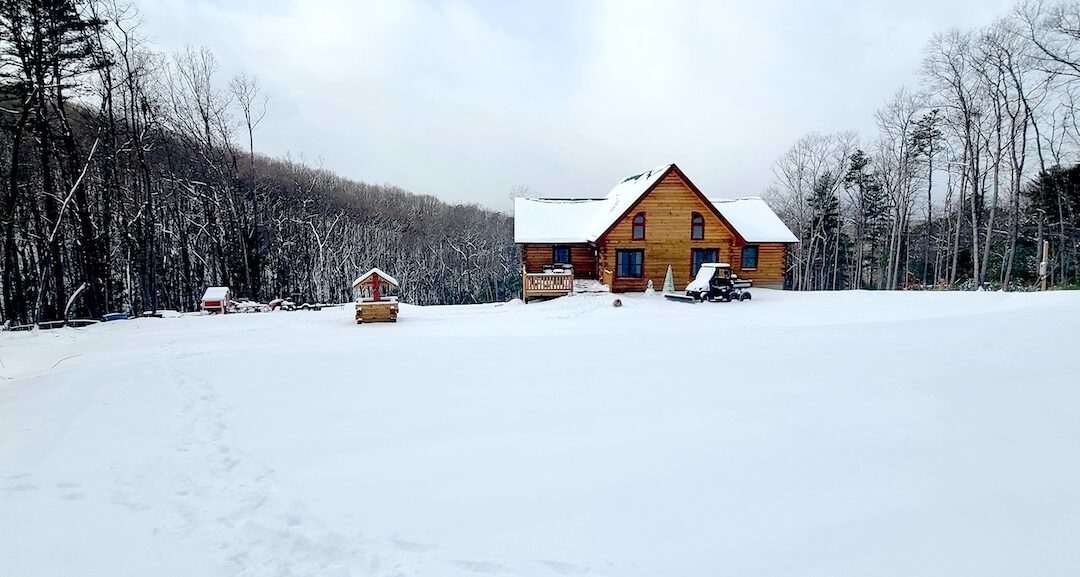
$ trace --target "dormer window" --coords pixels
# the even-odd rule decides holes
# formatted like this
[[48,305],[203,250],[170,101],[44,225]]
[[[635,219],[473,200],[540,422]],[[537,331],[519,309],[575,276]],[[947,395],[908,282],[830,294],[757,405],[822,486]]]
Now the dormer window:
[[704,229],[705,225],[703,216],[700,213],[694,212],[691,218],[691,240],[704,240]]
[[645,228],[646,220],[645,213],[638,213],[633,217],[632,232],[632,240],[645,240]]

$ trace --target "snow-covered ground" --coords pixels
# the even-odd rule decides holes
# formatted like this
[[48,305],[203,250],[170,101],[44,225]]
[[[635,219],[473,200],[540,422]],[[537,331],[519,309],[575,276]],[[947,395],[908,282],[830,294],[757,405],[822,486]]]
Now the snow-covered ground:
[[0,576],[478,576],[848,575],[869,576],[1069,576],[1080,574],[1080,292],[1032,294],[968,293],[790,293],[756,290],[752,303],[685,304],[622,294],[623,308],[611,307],[612,294],[585,294],[544,303],[422,308],[403,306],[397,325],[355,326],[348,310],[135,320],[32,334],[0,334]]

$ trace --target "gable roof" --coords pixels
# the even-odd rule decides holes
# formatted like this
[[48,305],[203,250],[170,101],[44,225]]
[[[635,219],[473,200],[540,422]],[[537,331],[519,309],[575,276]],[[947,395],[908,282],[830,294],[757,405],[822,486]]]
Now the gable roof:
[[710,201],[725,218],[743,237],[748,243],[798,243],[798,239],[768,205],[764,200],[758,197],[746,197],[734,199],[711,199]]
[[587,242],[587,232],[601,207],[602,199],[571,200],[530,198],[516,198],[514,214],[515,243],[578,243]]
[[396,287],[400,286],[399,285],[395,278],[376,267],[371,269],[358,278],[353,282],[352,286],[355,287],[363,283],[375,274],[378,274],[379,278]]
[[202,298],[203,301],[210,300],[223,300],[228,298],[230,290],[228,287],[207,287]]
[[638,174],[627,177],[621,181],[605,196],[603,209],[598,212],[592,221],[588,241],[594,241],[605,235],[613,227],[673,169],[678,167],[673,164],[666,164]]
[[[727,207],[726,201],[708,200],[675,164],[666,164],[621,180],[605,197],[598,199],[515,198],[515,243],[580,243],[595,242],[605,236],[619,222],[670,173],[676,173],[705,206],[734,233],[740,242],[798,242],[788,230],[789,240],[754,240],[742,234],[744,227],[756,237],[782,237],[775,225],[784,225],[759,198],[760,208],[747,210],[733,209],[731,213],[742,220],[742,227],[730,220],[721,207]],[[764,219],[762,207],[775,222],[769,221],[767,225],[755,224],[756,219]],[[762,236],[761,231],[770,233]]]

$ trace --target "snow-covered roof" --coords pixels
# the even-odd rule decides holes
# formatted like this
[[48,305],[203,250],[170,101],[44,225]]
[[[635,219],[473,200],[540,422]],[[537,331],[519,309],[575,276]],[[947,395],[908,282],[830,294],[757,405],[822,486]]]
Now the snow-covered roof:
[[620,180],[602,199],[583,199],[516,198],[515,203],[515,243],[578,243],[595,241],[654,184],[674,165],[667,164]]
[[776,242],[781,243],[795,243],[799,241],[762,198],[754,197],[732,199],[709,199],[720,213],[740,234],[748,243]]
[[229,287],[207,287],[202,298],[203,301],[210,300],[223,300],[228,298],[229,291]]
[[376,267],[375,267],[362,275],[353,282],[352,286],[355,287],[361,284],[375,274],[376,274],[383,280],[396,287],[399,285],[395,278]]
[[627,210],[637,202],[647,190],[655,184],[673,165],[666,164],[626,178],[619,182],[605,197],[601,203],[588,231],[588,241],[594,241],[606,232],[609,227]]
[[[604,198],[581,200],[538,198],[515,198],[515,243],[575,243],[594,242],[672,168],[674,164],[666,164],[623,179]],[[747,242],[799,242],[761,198],[729,199],[709,200],[717,210]]]
[[515,198],[514,242],[521,243],[571,243],[586,242],[587,232],[598,211],[599,204],[605,201],[599,199],[589,200],[572,200],[525,198]]

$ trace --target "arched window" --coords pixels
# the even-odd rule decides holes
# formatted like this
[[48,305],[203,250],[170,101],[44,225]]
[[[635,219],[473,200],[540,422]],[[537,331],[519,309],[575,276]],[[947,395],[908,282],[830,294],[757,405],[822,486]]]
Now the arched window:
[[645,224],[646,220],[645,213],[638,213],[633,217],[632,236],[632,240],[645,240]]
[[704,227],[705,225],[703,216],[700,213],[694,212],[691,218],[691,240],[700,240],[704,239]]

